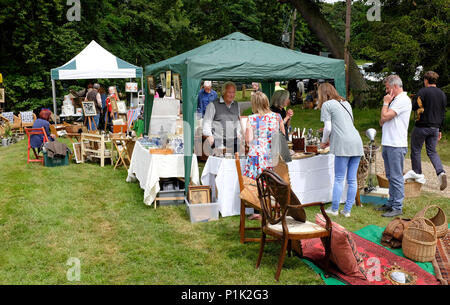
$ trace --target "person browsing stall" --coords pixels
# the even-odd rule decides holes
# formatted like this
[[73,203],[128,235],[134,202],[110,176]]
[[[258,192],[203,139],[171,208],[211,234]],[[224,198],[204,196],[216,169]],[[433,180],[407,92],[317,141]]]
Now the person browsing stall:
[[95,131],[97,126],[98,128],[100,116],[102,109],[102,101],[100,93],[97,91],[100,89],[100,85],[96,83],[96,84],[93,85],[93,88],[89,88],[86,96],[85,101],[90,101],[94,102],[96,109],[97,114],[94,116],[95,126],[90,127],[90,124],[88,124],[88,129],[91,128]]
[[363,148],[362,140],[357,130],[354,125],[354,119],[351,105],[342,97],[338,93],[334,87],[328,83],[323,83],[318,88],[318,100],[321,111],[321,121],[324,122],[324,128],[321,148],[325,148],[330,145],[330,153],[335,155],[334,165],[335,177],[332,196],[332,205],[325,211],[329,214],[337,216],[339,212],[339,206],[344,185],[344,181],[346,174],[348,184],[347,197],[344,208],[340,213],[346,217],[350,217],[352,207],[354,204],[357,191],[357,172],[360,160],[364,153]]
[[[53,141],[56,137],[56,135],[50,133],[50,127],[49,120],[51,115],[51,111],[47,109],[44,109],[40,111],[38,119],[36,119],[32,127],[33,128],[44,128],[46,134],[49,141]],[[42,135],[31,135],[30,142],[31,147],[34,148],[41,148],[42,145],[44,141],[44,136]]]
[[[273,137],[276,132],[281,131],[284,135],[285,133],[283,121],[280,114],[272,111],[269,107],[269,101],[266,95],[262,92],[255,92],[251,97],[251,105],[253,114],[248,117],[245,135],[245,141],[249,146],[249,150],[243,175],[253,179],[253,180],[266,169],[273,169],[274,165],[272,151],[272,145],[276,145]],[[259,214],[254,214],[249,217],[250,220],[261,218]]]
[[229,153],[233,153],[238,152],[238,143],[241,136],[240,109],[239,104],[235,101],[236,85],[232,82],[227,82],[223,85],[221,97],[208,104],[203,121],[203,135],[208,137],[208,141],[212,148],[221,148],[225,147]]
[[200,116],[203,118],[205,114],[208,104],[217,99],[218,97],[217,92],[212,89],[212,85],[211,81],[204,81],[204,83],[203,87],[199,92],[198,97],[198,101],[197,112],[202,115]]
[[447,98],[444,92],[436,86],[439,75],[435,72],[429,71],[424,74],[424,88],[420,89],[413,100],[412,110],[422,112],[419,119],[415,122],[415,126],[411,135],[411,163],[413,171],[417,174],[422,174],[421,161],[421,152],[424,142],[426,145],[426,152],[434,168],[439,181],[440,191],[444,190],[447,186],[447,177],[440,158],[436,150],[436,147],[442,136],[442,128],[444,123],[446,110]]
[[384,162],[386,176],[389,182],[389,198],[388,202],[376,210],[384,211],[383,217],[394,217],[402,214],[404,195],[404,180],[403,175],[404,159],[407,152],[408,140],[408,127],[412,106],[411,101],[406,92],[403,91],[403,86],[401,78],[396,75],[389,75],[384,81],[386,94],[384,100],[379,123],[382,128],[382,155]]
[[284,128],[286,132],[286,139],[288,136],[287,132],[289,129],[290,121],[294,114],[293,110],[291,109],[285,110],[285,108],[289,105],[290,101],[290,96],[289,91],[282,89],[281,90],[275,91],[271,99],[271,105],[270,110],[276,113],[280,114],[281,117],[283,121]]

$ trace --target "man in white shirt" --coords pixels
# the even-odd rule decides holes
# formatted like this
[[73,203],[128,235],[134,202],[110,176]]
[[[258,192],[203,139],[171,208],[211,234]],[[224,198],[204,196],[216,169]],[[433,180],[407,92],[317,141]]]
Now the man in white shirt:
[[408,128],[412,105],[411,100],[403,90],[402,82],[399,76],[395,75],[390,75],[384,81],[386,90],[386,94],[381,112],[380,125],[382,128],[382,154],[384,161],[386,176],[389,182],[389,201],[378,210],[387,212],[382,217],[394,217],[402,214],[402,210],[404,197],[404,182],[403,175],[404,159],[407,152],[408,140]]

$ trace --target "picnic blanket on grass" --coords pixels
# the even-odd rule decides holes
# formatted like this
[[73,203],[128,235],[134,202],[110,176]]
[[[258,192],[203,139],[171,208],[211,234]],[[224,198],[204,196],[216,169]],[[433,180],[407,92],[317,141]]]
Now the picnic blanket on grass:
[[385,228],[373,225],[370,225],[352,233],[352,234],[359,251],[365,262],[370,256],[379,257],[381,265],[381,281],[375,281],[369,282],[351,277],[347,277],[335,269],[331,270],[334,277],[325,278],[323,270],[312,261],[319,261],[323,253],[318,253],[317,248],[312,251],[308,252],[308,248],[312,250],[315,247],[323,247],[319,239],[308,240],[303,245],[303,253],[306,258],[301,259],[317,273],[318,273],[327,285],[344,285],[348,284],[361,285],[385,285],[390,283],[382,274],[385,268],[389,267],[393,262],[409,271],[413,272],[418,276],[417,285],[440,285],[435,276],[435,272],[431,262],[414,262],[404,257],[402,249],[392,249],[385,247],[380,244],[381,236]]

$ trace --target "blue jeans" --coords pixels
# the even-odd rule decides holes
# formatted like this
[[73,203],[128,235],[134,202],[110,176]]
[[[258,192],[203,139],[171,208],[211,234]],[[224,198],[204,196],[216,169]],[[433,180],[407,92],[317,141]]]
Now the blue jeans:
[[404,181],[403,177],[404,159],[407,152],[407,147],[399,147],[383,146],[382,155],[384,162],[386,176],[389,182],[389,199],[386,205],[394,210],[402,211],[404,196]]
[[334,166],[335,176],[332,199],[332,210],[336,212],[339,208],[340,200],[343,190],[345,175],[347,174],[348,189],[347,194],[347,199],[345,204],[344,211],[350,213],[352,207],[355,201],[357,190],[357,172],[359,165],[361,156],[346,157],[340,156],[335,156],[335,162]]

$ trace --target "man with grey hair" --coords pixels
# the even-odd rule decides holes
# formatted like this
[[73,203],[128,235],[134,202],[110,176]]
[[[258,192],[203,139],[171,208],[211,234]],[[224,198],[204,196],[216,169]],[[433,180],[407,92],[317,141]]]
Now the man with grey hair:
[[203,121],[203,135],[208,137],[208,141],[212,148],[226,148],[228,153],[233,153],[238,152],[238,142],[241,137],[240,110],[239,105],[235,100],[236,86],[233,82],[227,82],[223,85],[222,96],[207,105]]
[[403,177],[404,159],[407,152],[408,140],[408,128],[412,105],[411,100],[403,90],[402,82],[399,76],[395,75],[390,75],[384,81],[386,93],[381,112],[380,125],[382,128],[382,154],[384,161],[386,176],[389,182],[389,201],[378,210],[387,212],[382,217],[394,217],[402,214],[404,195],[404,181]]

